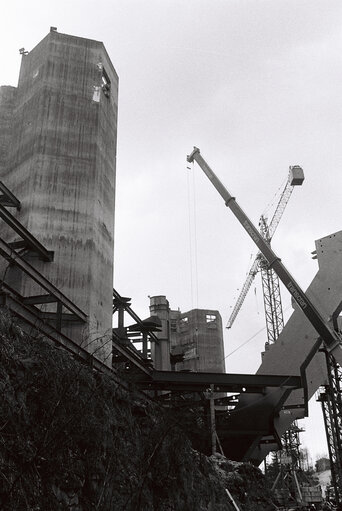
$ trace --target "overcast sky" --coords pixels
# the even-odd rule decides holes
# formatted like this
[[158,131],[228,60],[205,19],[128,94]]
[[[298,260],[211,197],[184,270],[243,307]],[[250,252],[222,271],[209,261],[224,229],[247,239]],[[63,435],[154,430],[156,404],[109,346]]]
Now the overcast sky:
[[[103,41],[120,78],[116,206],[115,261],[115,287],[123,295],[132,297],[132,306],[141,317],[148,317],[148,295],[166,294],[171,306],[186,311],[194,307],[219,309],[225,325],[245,278],[255,247],[200,169],[187,170],[186,157],[195,145],[253,221],[257,223],[260,216],[285,184],[289,165],[302,165],[305,175],[304,186],[295,189],[274,237],[273,248],[300,284],[306,289],[317,271],[317,262],[311,259],[314,241],[341,229],[342,99],[342,4],[341,0],[63,0],[53,2],[46,0],[25,2],[11,0],[2,11],[0,22],[0,84],[16,85],[20,63],[19,48],[32,49],[48,32],[52,24],[61,32]],[[232,329],[224,332],[227,370],[231,372],[254,372],[260,364],[260,355],[266,339],[260,279],[258,277]],[[315,456],[325,450],[320,414],[316,405],[313,420],[304,420],[309,433],[303,441]],[[290,314],[289,297],[283,293],[284,310]]]

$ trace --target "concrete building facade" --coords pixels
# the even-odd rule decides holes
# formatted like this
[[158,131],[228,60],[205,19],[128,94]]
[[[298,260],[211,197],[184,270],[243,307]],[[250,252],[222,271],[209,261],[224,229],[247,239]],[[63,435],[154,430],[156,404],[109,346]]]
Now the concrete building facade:
[[202,372],[216,372],[221,373],[225,372],[224,351],[222,321],[219,311],[196,308],[183,314],[180,310],[171,310],[168,301],[165,296],[150,297],[150,313],[159,317],[162,322],[162,331],[158,334],[159,344],[152,343],[152,357],[156,369],[163,370],[168,370]]
[[[102,42],[62,34],[51,28],[50,32],[30,53],[23,52],[18,87],[0,87],[0,178],[22,203],[21,210],[14,215],[49,250],[54,251],[54,261],[46,264],[30,254],[25,255],[35,267],[88,315],[87,327],[72,326],[66,329],[66,333],[110,364],[111,345],[115,191],[118,90],[118,77]],[[25,296],[41,292],[26,277],[11,269],[6,276],[7,281]],[[4,230],[2,236],[9,242],[16,240],[14,235]]]

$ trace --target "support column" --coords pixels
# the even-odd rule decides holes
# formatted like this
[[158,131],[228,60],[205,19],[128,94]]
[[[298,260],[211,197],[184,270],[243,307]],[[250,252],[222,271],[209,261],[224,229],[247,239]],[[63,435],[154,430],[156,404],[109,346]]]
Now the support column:
[[151,352],[154,368],[157,370],[171,371],[170,356],[170,329],[169,320],[170,312],[169,303],[165,296],[155,296],[150,298],[150,312],[151,316],[158,316],[161,321],[161,331],[156,333],[160,343],[156,343],[151,340]]

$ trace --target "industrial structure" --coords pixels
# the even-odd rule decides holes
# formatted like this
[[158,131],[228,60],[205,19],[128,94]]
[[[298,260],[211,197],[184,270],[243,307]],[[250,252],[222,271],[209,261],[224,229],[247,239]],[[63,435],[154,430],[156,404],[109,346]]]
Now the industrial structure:
[[[273,454],[273,462],[278,468],[278,473],[272,485],[272,493],[277,504],[286,507],[299,503],[300,505],[319,504],[322,499],[321,490],[311,484],[307,477],[303,477],[303,471],[301,465],[299,432],[305,430],[298,428],[298,424],[295,420],[281,438],[281,449]],[[264,346],[267,351],[271,345],[276,342],[284,326],[284,321],[279,278],[275,272],[259,251],[250,270],[228,321],[227,328],[231,328],[237,316],[245,298],[258,271],[260,271],[262,286],[266,325],[267,341]],[[294,187],[302,184],[304,180],[304,174],[302,168],[298,166],[291,166],[286,183],[269,224],[266,215],[261,215],[259,222],[259,231],[269,245],[290,198]],[[265,474],[267,470],[265,457]]]
[[[171,309],[165,296],[150,297],[150,317],[142,321],[133,310],[130,298],[121,295],[112,287],[113,275],[115,171],[118,78],[102,43],[59,33],[52,27],[50,33],[30,52],[22,51],[22,62],[18,87],[0,87],[0,217],[4,223],[0,239],[1,272],[0,305],[8,307],[28,331],[37,331],[94,368],[128,387],[132,382],[145,399],[156,399],[164,406],[193,406],[207,414],[209,400],[212,420],[216,409],[222,411],[216,422],[211,420],[211,447],[215,452],[217,442],[227,457],[259,464],[270,451],[281,447],[281,438],[295,420],[306,415],[308,400],[322,384],[329,393],[326,401],[334,411],[335,423],[329,426],[332,432],[341,425],[342,410],[339,374],[331,373],[332,362],[326,363],[326,352],[336,365],[342,362],[339,330],[339,316],[342,309],[342,280],[335,277],[342,274],[342,231],[316,241],[319,270],[305,294],[270,247],[273,224],[265,224],[259,233],[195,148],[187,161],[197,161],[261,252],[264,271],[283,281],[297,304],[287,324],[278,328],[256,374],[225,374],[222,323],[219,311],[196,309],[184,313]],[[336,482],[340,479],[341,458],[336,458]],[[112,314],[118,319],[114,329]]]
[[[31,52],[23,51],[18,87],[0,87],[0,121],[1,129],[0,178],[16,197],[20,197],[21,207],[12,214],[45,248],[44,259],[49,261],[48,265],[23,241],[13,229],[2,230],[3,236],[13,249],[17,251],[54,285],[69,297],[87,316],[87,322],[81,324],[71,320],[63,325],[65,333],[110,364],[111,354],[112,296],[114,233],[114,218],[118,77],[102,42],[58,33],[53,26],[48,34]],[[15,268],[6,270],[5,282],[23,296],[37,297],[42,294],[38,286]],[[47,297],[34,301],[45,313],[55,313]],[[11,215],[2,209],[1,218]]]
[[161,321],[162,331],[156,334],[160,343],[152,343],[152,358],[156,369],[174,370],[181,371],[206,372],[221,373],[225,372],[222,320],[219,312],[214,310],[196,309],[183,313],[179,310],[171,310],[168,301],[165,296],[150,297],[150,311],[152,316],[157,316]]

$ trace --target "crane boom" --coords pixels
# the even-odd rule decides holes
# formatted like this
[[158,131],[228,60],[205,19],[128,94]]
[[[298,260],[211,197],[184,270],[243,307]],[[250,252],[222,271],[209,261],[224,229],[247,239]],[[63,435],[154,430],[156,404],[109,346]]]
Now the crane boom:
[[[270,242],[282,216],[292,193],[294,186],[301,185],[304,179],[304,175],[302,169],[297,166],[290,167],[290,168],[287,180],[272,218],[268,226],[264,215],[261,215],[259,223],[260,227],[260,231],[265,239],[270,243]],[[262,257],[261,253],[258,252],[250,270],[231,314],[228,320],[226,328],[231,328],[242,306],[246,296],[251,286],[255,276],[259,270]],[[294,178],[294,172],[296,172],[296,176]]]
[[329,352],[340,345],[341,338],[339,334],[331,328],[324,320],[314,305],[294,279],[271,248],[271,247],[252,223],[233,197],[228,191],[202,157],[198,148],[194,147],[193,151],[187,158],[188,162],[196,161],[223,199],[226,205],[230,209],[259,249],[268,262],[269,268],[273,268],[278,276],[290,293],[312,325],[316,330],[322,339]]
[[246,296],[259,269],[260,261],[260,257],[261,255],[259,251],[249,271],[246,279],[240,293],[238,298],[229,318],[226,328],[231,328],[236,317],[240,310]]

